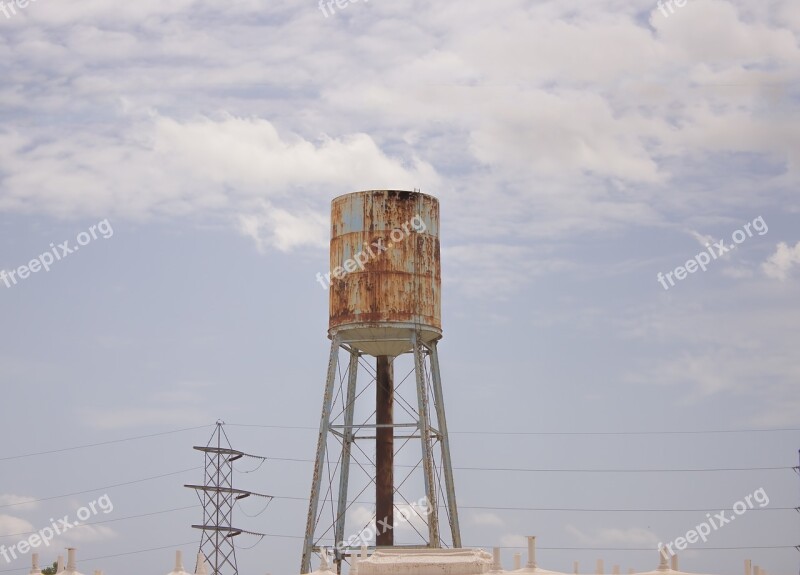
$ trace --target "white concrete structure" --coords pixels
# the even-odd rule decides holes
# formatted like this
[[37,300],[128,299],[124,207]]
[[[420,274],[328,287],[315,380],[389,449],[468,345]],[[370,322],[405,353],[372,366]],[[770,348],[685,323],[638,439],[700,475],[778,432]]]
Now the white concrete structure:
[[536,558],[536,536],[527,536],[528,550],[528,560],[525,567],[521,569],[516,569],[513,573],[527,573],[543,575],[565,575],[565,574],[540,568],[537,563]]
[[67,564],[64,573],[67,575],[82,575],[77,571],[76,558],[76,548],[67,548],[68,553],[67,558]]
[[[494,548],[492,555],[481,549],[379,548],[369,556],[367,546],[362,546],[360,555],[351,557],[349,575],[471,575],[488,574],[497,575],[508,574],[565,575],[565,573],[543,569],[538,566],[536,558],[536,537],[530,536],[526,539],[528,543],[528,556],[525,566],[521,567],[521,553],[515,553],[513,557],[514,570],[504,570],[501,561],[500,548]],[[671,563],[665,555],[655,550],[659,557],[659,565],[654,571],[635,573],[633,569],[628,570],[628,575],[704,575],[680,571],[677,554],[671,557]],[[319,569],[312,572],[312,575],[335,575],[336,571],[326,551],[321,557]],[[748,560],[745,563],[744,575],[766,575],[765,571]],[[596,572],[602,575],[605,569],[603,559],[597,559]],[[614,575],[622,574],[622,566],[614,564],[611,569]],[[573,564],[574,575],[579,575],[579,564],[576,560]]]
[[177,549],[175,557],[175,564],[173,570],[167,575],[190,575],[185,569],[183,565],[182,558],[182,551],[178,550]]
[[41,575],[41,570],[39,566],[39,553],[32,553],[31,557],[32,563],[32,567],[29,575]]
[[197,560],[195,575],[208,575],[206,565],[206,561],[204,556],[202,553],[198,553]]
[[[693,575],[676,570],[671,568],[664,553],[659,552],[659,565],[656,570],[637,574],[638,575]],[[677,558],[673,556],[673,566],[677,568]]]
[[371,556],[358,562],[358,575],[477,575],[489,572],[492,568],[492,556],[480,549],[388,549],[375,551]]

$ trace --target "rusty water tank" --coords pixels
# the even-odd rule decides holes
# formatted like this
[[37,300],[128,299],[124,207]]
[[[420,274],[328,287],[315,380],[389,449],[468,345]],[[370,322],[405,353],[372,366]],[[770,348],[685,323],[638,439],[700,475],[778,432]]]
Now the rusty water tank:
[[411,349],[411,335],[416,331],[423,341],[441,338],[441,280],[439,226],[439,202],[435,197],[415,191],[371,190],[347,194],[333,199],[330,253],[330,307],[329,336],[339,334],[345,342],[370,355],[398,355]]

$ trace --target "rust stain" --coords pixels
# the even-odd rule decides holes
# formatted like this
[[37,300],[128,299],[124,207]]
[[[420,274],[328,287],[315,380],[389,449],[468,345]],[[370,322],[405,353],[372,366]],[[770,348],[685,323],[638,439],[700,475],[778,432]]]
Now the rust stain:
[[439,229],[439,204],[437,198],[416,192],[384,190],[353,193],[334,199],[332,203],[331,248],[330,328],[356,324],[389,323],[417,323],[441,329],[441,279]]

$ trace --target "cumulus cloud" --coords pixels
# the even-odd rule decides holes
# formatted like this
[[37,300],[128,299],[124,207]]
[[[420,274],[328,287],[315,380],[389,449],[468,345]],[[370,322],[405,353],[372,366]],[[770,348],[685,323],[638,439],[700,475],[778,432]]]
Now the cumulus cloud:
[[[336,138],[324,136],[313,142],[293,134],[282,136],[270,121],[224,115],[214,119],[206,117],[181,122],[169,117],[156,116],[124,126],[122,135],[86,133],[70,134],[41,141],[33,135],[10,130],[0,133],[0,141],[9,151],[0,161],[3,189],[0,195],[0,211],[43,213],[58,217],[76,217],[97,214],[134,218],[225,217],[262,249],[290,250],[304,245],[323,246],[327,228],[325,221],[330,191],[343,193],[364,188],[411,188],[436,185],[435,169],[413,157],[410,166],[383,153],[372,139],[363,133]],[[295,196],[306,198],[300,203],[290,199]]]
[[33,498],[11,494],[0,494],[0,507],[10,507],[12,506],[19,510],[35,509],[39,505]]
[[792,247],[783,241],[777,245],[776,251],[761,265],[764,272],[768,277],[781,280],[782,281],[786,280],[793,268],[800,263],[800,241]]
[[504,521],[496,514],[487,512],[475,512],[470,517],[470,522],[475,525],[488,526],[501,526],[505,525]]
[[[499,219],[511,210],[519,214],[517,230],[533,230],[552,239],[665,221],[689,209],[695,213],[748,200],[754,192],[736,178],[737,155],[770,165],[763,186],[787,186],[800,177],[800,141],[788,87],[798,80],[800,53],[794,38],[797,16],[791,0],[775,0],[769,10],[721,0],[697,0],[666,19],[652,3],[607,1],[590,7],[585,2],[505,0],[467,7],[416,1],[401,8],[388,3],[353,6],[330,20],[300,2],[266,7],[250,0],[231,6],[177,0],[141,2],[118,10],[83,1],[79,24],[68,7],[32,5],[8,24],[1,72],[9,81],[0,86],[0,105],[14,117],[0,134],[0,211],[45,214],[59,217],[220,218],[263,250],[322,249],[329,199],[338,194],[369,188],[421,188],[445,198],[479,200],[484,217]],[[464,209],[451,203],[451,228],[476,237]],[[698,175],[696,161],[713,165],[713,185],[702,186],[712,168]],[[64,119],[42,127],[34,120],[43,114]],[[699,185],[685,187],[678,182],[699,175]],[[196,21],[215,21],[215,27],[197,29]],[[56,79],[70,77],[68,92]],[[264,44],[265,33],[282,47]]]
[[323,247],[328,246],[329,222],[329,216],[320,212],[307,210],[296,215],[284,209],[276,208],[267,202],[262,201],[258,208],[247,214],[239,214],[238,219],[240,233],[254,241],[258,249],[263,252],[270,248],[277,249],[281,251],[289,251],[300,246]]
[[501,546],[506,547],[518,547],[525,548],[527,545],[527,541],[526,537],[516,534],[506,534],[501,537],[499,541]]
[[705,247],[716,242],[716,240],[713,236],[709,235],[702,234],[694,230],[689,230],[690,235],[702,246]]
[[33,525],[27,521],[11,515],[2,514],[0,517],[0,532],[10,534],[20,534],[34,531]]
[[[403,503],[396,503],[394,513],[394,530],[396,537],[416,540],[419,534],[427,533],[427,525],[421,513],[421,507],[415,503],[411,505]],[[374,541],[377,526],[374,510],[363,506],[355,506],[348,511],[348,524],[351,528],[353,537],[372,535],[368,540]],[[346,536],[346,540],[350,537]]]
[[568,524],[565,529],[567,533],[573,536],[582,544],[593,546],[604,546],[618,544],[650,546],[657,550],[658,539],[656,535],[647,529],[635,527],[633,528],[603,528],[597,529],[590,533],[584,531],[573,525]]

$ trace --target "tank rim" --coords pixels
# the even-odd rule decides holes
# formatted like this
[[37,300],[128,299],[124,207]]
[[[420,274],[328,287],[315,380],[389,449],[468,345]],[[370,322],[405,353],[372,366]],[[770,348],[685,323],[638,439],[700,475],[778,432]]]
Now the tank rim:
[[411,190],[383,189],[371,189],[369,190],[363,190],[351,192],[334,197],[331,201],[332,206],[337,201],[349,196],[358,195],[363,195],[373,193],[386,193],[384,192],[393,193],[404,193],[413,194],[429,198],[439,203],[439,197],[424,192]]

